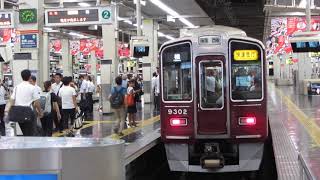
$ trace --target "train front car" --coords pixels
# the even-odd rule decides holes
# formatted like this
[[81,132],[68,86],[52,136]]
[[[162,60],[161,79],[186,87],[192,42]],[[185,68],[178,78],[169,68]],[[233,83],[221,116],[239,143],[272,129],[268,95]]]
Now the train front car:
[[161,134],[166,150],[169,166],[172,171],[199,172],[220,172],[253,171],[258,170],[263,156],[264,143],[268,135],[267,100],[266,101],[265,57],[264,46],[260,41],[247,37],[245,33],[238,29],[220,26],[215,26],[188,31],[188,36],[168,42],[162,46],[160,51],[161,107]]

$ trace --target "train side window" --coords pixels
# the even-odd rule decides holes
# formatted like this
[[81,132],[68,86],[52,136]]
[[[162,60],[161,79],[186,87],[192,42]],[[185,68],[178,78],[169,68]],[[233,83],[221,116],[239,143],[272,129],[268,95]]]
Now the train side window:
[[231,41],[231,74],[231,96],[232,100],[259,100],[263,99],[263,71],[262,67],[263,59],[262,48],[259,46],[253,43],[237,41]]
[[203,60],[205,61],[200,62],[199,71],[201,80],[200,83],[200,95],[201,99],[200,104],[202,109],[219,109],[223,108],[224,99],[222,98],[224,97],[223,92],[223,66],[221,61],[209,61]]
[[170,46],[164,49],[161,55],[162,63],[162,75],[163,81],[162,85],[163,89],[163,99],[166,101],[192,101],[192,83],[191,78],[192,64],[191,47],[190,43],[177,44],[179,45]]

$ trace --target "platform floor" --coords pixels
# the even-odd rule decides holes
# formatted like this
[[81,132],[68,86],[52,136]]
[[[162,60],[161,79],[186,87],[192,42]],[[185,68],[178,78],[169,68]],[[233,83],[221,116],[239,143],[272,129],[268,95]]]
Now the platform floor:
[[272,133],[275,156],[279,179],[302,179],[301,169],[301,162],[297,160],[299,153],[306,163],[306,167],[314,177],[320,177],[320,100],[320,96],[305,96],[298,93],[293,86],[276,86],[272,83],[269,83],[268,87],[269,105],[269,111],[270,124]]

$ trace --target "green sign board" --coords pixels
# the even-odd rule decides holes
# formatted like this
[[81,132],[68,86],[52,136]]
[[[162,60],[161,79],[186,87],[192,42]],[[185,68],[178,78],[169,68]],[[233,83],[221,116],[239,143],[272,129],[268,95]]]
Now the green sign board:
[[103,19],[110,19],[111,15],[111,12],[108,10],[104,10],[103,12],[102,10],[102,15]]
[[19,19],[20,23],[24,24],[33,23],[37,23],[37,9],[20,9],[19,12]]

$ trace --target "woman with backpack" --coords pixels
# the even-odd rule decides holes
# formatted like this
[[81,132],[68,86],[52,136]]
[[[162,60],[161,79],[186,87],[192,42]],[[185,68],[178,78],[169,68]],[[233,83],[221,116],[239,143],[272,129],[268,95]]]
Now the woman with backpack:
[[116,121],[116,125],[114,129],[114,133],[116,133],[120,136],[124,136],[122,132],[124,128],[125,120],[125,112],[126,114],[125,104],[126,88],[122,87],[122,79],[119,75],[115,80],[116,84],[117,85],[113,87],[111,91],[111,94],[109,98],[111,106],[112,109],[115,116]]
[[52,85],[51,81],[45,81],[44,84],[44,90],[40,95],[40,101],[41,107],[43,111],[44,115],[43,116],[40,120],[41,120],[42,130],[42,135],[45,136],[51,137],[52,136],[53,128],[53,114],[56,113],[56,118],[57,116],[58,120],[61,120],[61,116],[58,103],[57,97],[55,93],[51,90],[51,85]]

